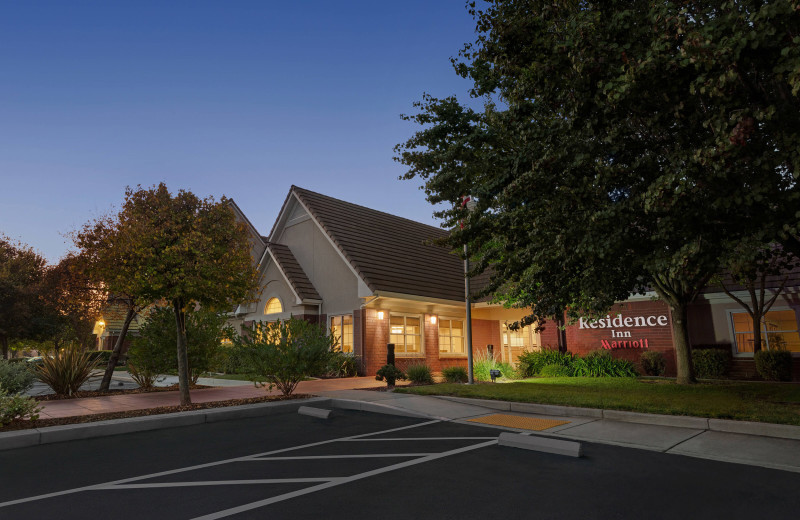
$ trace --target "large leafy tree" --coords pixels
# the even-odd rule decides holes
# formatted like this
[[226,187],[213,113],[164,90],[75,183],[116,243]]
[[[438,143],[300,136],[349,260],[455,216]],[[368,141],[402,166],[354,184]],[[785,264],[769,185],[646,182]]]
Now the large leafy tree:
[[124,202],[113,226],[108,226],[110,242],[114,248],[113,257],[124,273],[124,277],[107,277],[110,292],[125,295],[139,302],[166,301],[173,311],[177,334],[177,358],[181,404],[191,403],[189,391],[189,372],[186,343],[186,311],[199,305],[208,309],[228,309],[247,299],[257,286],[257,275],[250,256],[246,230],[238,221],[224,197],[218,202],[211,198],[202,199],[188,191],[181,190],[173,195],[163,183],[151,188],[127,189]]
[[0,235],[0,346],[4,360],[9,357],[9,346],[12,340],[28,339],[37,335],[36,319],[41,308],[38,289],[46,270],[46,260],[31,248]]
[[[438,213],[450,227],[463,217],[468,224],[450,237],[453,246],[469,243],[477,258],[478,270],[492,267],[495,273],[489,289],[519,305],[534,305],[528,321],[539,323],[565,306],[574,313],[598,313],[635,290],[651,287],[671,308],[679,382],[694,381],[686,327],[687,307],[720,266],[720,259],[745,236],[768,243],[797,236],[800,115],[800,12],[796,2],[719,1],[715,2],[576,1],[494,0],[483,11],[471,7],[477,23],[478,41],[467,45],[454,63],[458,73],[474,82],[473,96],[484,100],[484,110],[474,110],[453,99],[425,98],[411,119],[426,127],[397,148],[398,160],[410,167],[405,178],[422,177],[429,201],[453,206]],[[467,217],[457,203],[467,192],[477,196],[480,209]]]

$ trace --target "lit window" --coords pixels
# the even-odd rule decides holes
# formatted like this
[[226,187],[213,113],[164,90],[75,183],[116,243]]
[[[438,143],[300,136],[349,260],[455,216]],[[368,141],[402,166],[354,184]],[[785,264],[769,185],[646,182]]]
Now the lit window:
[[331,316],[331,333],[337,340],[337,349],[343,352],[349,353],[353,353],[353,319],[352,315],[344,315],[340,316]]
[[273,297],[268,300],[265,309],[265,314],[272,314],[279,313],[283,312],[282,304],[278,298]]
[[395,353],[399,355],[413,355],[422,353],[422,330],[421,326],[422,318],[418,315],[406,315],[390,314],[390,342],[395,344]]
[[465,353],[464,346],[464,334],[463,330],[464,324],[463,320],[446,318],[439,318],[439,347],[440,353],[449,354],[458,354],[462,355]]
[[502,347],[501,356],[502,361],[512,363],[517,362],[518,356],[525,350],[538,350],[535,339],[533,327],[521,327],[516,330],[512,330],[508,327],[507,323],[503,323],[502,330],[502,339],[503,343]]
[[[792,352],[800,352],[800,337],[796,315],[794,310],[778,310],[768,312],[763,319],[762,326],[761,348],[767,350],[786,350]],[[754,344],[753,320],[746,312],[732,312],[732,317],[737,353],[754,353]]]

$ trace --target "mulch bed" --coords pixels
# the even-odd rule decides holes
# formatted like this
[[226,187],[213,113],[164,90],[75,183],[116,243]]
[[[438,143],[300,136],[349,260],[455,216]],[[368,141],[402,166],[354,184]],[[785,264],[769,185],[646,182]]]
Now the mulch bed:
[[[72,399],[92,397],[100,397],[116,395],[138,394],[156,392],[175,391],[180,389],[177,383],[166,387],[153,387],[149,389],[141,389],[143,388],[120,390],[109,390],[108,392],[92,391],[79,391],[71,395],[65,395],[49,394],[33,396],[33,399],[40,401],[51,401]],[[205,389],[215,387],[204,385],[190,385],[190,390]]]
[[52,426],[88,423],[106,420],[157,415],[179,412],[260,403],[287,400],[308,398],[313,396],[305,394],[293,394],[288,396],[269,396],[228,400],[193,404],[186,406],[168,406],[146,409],[97,414],[75,416],[60,418],[52,418],[33,420],[16,420],[5,426],[0,428],[0,432],[31,429]]

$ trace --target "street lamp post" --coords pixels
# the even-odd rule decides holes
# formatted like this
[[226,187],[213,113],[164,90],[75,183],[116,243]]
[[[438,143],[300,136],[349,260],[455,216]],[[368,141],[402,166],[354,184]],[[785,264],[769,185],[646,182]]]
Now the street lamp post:
[[[466,326],[466,338],[467,350],[468,372],[468,384],[474,384],[473,356],[472,335],[471,310],[471,298],[469,268],[469,255],[468,246],[465,242],[464,247],[464,263],[465,285]],[[470,213],[475,210],[477,203],[472,196],[465,196],[462,202],[462,206],[467,208]]]

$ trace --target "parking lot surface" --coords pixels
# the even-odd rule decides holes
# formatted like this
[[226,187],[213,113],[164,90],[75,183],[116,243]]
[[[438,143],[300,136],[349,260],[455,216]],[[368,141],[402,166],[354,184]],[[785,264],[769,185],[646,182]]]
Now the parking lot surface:
[[512,517],[537,518],[797,518],[799,474],[611,446],[584,444],[585,457],[578,459],[498,446],[499,429],[458,423],[339,411],[328,420],[289,414],[40,446],[0,453],[0,518],[19,519],[38,518],[186,519],[325,518],[329,520],[375,517],[383,519]]

